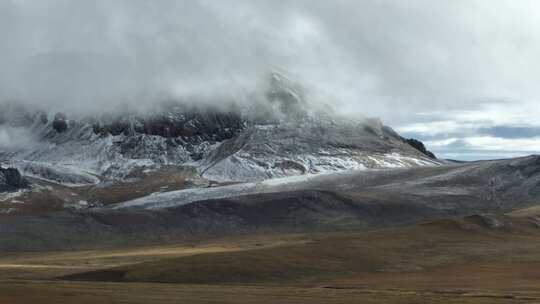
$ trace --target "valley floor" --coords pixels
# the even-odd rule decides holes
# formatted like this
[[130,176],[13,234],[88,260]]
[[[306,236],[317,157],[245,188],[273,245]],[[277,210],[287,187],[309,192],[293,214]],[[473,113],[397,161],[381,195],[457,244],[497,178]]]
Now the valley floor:
[[367,288],[353,289],[306,288],[292,287],[246,286],[200,285],[140,283],[114,283],[38,281],[13,281],[0,283],[0,303],[23,304],[29,303],[38,304],[54,304],[73,303],[85,304],[138,303],[143,304],[154,303],[158,304],[173,303],[190,303],[197,304],[202,303],[281,303],[285,304],[350,303],[382,304],[391,303],[405,304],[412,303],[448,304],[457,303],[483,303],[487,304],[510,303],[540,303],[540,292],[512,293],[506,293],[498,291],[460,291],[420,290],[392,289],[371,289]]
[[443,219],[410,226],[388,228],[375,231],[305,234],[277,234],[241,236],[196,243],[64,252],[14,252],[0,254],[0,303],[262,303],[540,303],[540,229],[535,219],[539,210],[534,208],[503,215],[476,215],[463,218]]

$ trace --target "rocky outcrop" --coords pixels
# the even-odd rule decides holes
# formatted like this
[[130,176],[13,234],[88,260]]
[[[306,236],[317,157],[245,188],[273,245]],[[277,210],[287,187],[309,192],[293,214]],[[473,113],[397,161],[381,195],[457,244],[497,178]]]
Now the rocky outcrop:
[[28,187],[28,182],[22,176],[18,170],[14,168],[4,168],[0,167],[0,192],[14,191],[18,189]]
[[437,159],[436,158],[435,154],[428,150],[422,142],[416,139],[410,138],[412,139],[404,139],[404,141],[414,148],[421,152],[425,155],[433,159]]
[[55,130],[59,133],[61,133],[67,130],[68,127],[66,115],[62,113],[57,113],[54,118],[52,125]]
[[120,135],[131,136],[141,134],[157,136],[165,138],[181,138],[185,141],[191,142],[214,141],[221,141],[232,138],[237,132],[243,128],[244,122],[239,113],[233,112],[202,111],[194,110],[172,109],[161,113],[144,116],[140,115],[127,115],[121,118],[109,117],[102,117],[93,120],[92,124],[94,133],[102,135],[111,135],[115,136]]

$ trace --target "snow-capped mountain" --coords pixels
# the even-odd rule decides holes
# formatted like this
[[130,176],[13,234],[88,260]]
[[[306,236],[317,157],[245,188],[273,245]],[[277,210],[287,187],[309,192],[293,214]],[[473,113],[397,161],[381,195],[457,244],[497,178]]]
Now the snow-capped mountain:
[[55,114],[26,108],[13,104],[4,105],[0,115],[0,129],[8,139],[22,136],[32,139],[18,145],[6,145],[6,140],[0,141],[0,159],[5,163],[18,168],[24,175],[68,185],[95,184],[109,180],[125,180],[135,172],[156,170],[167,165],[193,167],[205,179],[220,182],[238,182],[268,179],[278,177],[355,169],[423,166],[441,163],[415,142],[407,141],[377,119],[346,119],[333,114],[313,113],[300,87],[281,74],[271,74],[265,100],[265,115],[253,115],[253,108],[237,106],[227,110],[206,108],[171,102],[162,104],[149,113],[135,111],[73,117],[60,113]]

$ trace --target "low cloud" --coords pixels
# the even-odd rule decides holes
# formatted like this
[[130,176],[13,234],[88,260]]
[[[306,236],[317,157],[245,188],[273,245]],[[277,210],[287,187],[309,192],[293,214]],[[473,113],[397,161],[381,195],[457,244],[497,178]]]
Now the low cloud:
[[100,0],[88,2],[61,0],[28,1],[3,1],[0,5],[0,62],[2,69],[0,80],[0,97],[75,109],[82,109],[120,103],[143,104],[166,98],[179,98],[196,95],[235,96],[258,89],[261,76],[274,66],[283,68],[324,93],[337,108],[378,116],[392,124],[408,121],[409,116],[422,110],[443,110],[468,108],[494,100],[537,98],[539,93],[535,75],[540,74],[540,61],[537,55],[540,43],[536,30],[540,22],[540,4],[535,1],[501,1],[461,0],[442,3],[424,0],[403,1],[286,1],[184,1]]
[[[284,69],[308,87],[310,102],[317,104],[331,104],[337,111],[381,117],[386,123],[411,132],[422,133],[421,127],[440,130],[430,137],[440,137],[440,133],[464,132],[463,136],[476,136],[495,126],[511,127],[523,123],[536,124],[540,91],[537,81],[540,71],[540,38],[537,33],[540,23],[540,2],[531,0],[461,0],[442,2],[423,0],[355,1],[351,0],[315,1],[226,0],[220,1],[196,0],[106,0],[84,1],[58,0],[9,0],[0,2],[0,99],[32,104],[57,110],[84,112],[122,106],[151,106],[164,100],[206,102],[211,105],[223,104],[223,100],[234,100],[238,103],[251,103],[264,88],[267,73],[274,68]],[[448,113],[445,117],[422,113]]]
[[540,149],[540,137],[524,138],[504,138],[489,136],[471,136],[473,137],[452,138],[440,140],[429,140],[425,142],[439,157],[464,160],[491,159],[524,156],[532,154],[537,154]]
[[33,145],[37,144],[37,141],[34,140],[33,135],[29,132],[28,128],[18,127],[2,126],[0,129],[0,149],[4,152],[10,152],[31,147]]

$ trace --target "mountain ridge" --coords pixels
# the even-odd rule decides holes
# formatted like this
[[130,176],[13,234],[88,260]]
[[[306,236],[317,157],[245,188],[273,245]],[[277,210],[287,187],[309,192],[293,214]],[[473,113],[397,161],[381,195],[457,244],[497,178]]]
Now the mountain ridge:
[[[262,103],[249,107],[230,104],[229,109],[190,105],[171,101],[160,104],[149,112],[127,110],[83,117],[26,108],[16,104],[3,104],[0,116],[0,127],[10,140],[23,133],[30,141],[16,146],[0,146],[0,160],[18,168],[22,173],[47,179],[51,176],[58,176],[53,181],[66,184],[75,184],[72,180],[80,180],[82,184],[92,183],[96,176],[101,181],[127,178],[135,170],[157,170],[164,165],[191,166],[196,168],[202,177],[221,182],[240,182],[296,175],[353,169],[399,167],[409,167],[421,165],[436,165],[442,163],[418,141],[404,138],[377,119],[362,118],[356,119],[346,118],[333,113],[322,113],[314,109],[306,98],[301,87],[284,76],[273,73],[270,78],[267,92]],[[60,171],[66,171],[69,176],[62,180]],[[266,108],[265,115],[260,115],[261,107]]]

